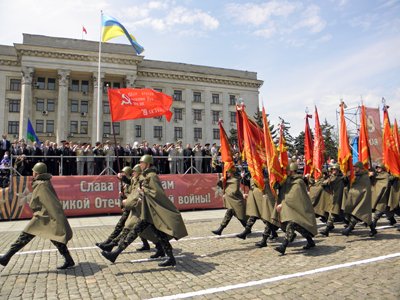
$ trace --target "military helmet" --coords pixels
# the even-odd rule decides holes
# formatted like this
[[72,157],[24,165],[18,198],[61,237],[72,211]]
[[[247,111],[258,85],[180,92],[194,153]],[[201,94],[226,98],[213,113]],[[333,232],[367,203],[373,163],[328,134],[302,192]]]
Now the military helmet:
[[32,169],[33,172],[40,174],[47,173],[47,168],[46,164],[42,162],[37,162],[39,163],[36,163]]
[[378,162],[375,167],[378,168],[386,169],[385,168],[385,167],[383,163],[382,162]]
[[149,164],[153,164],[153,157],[151,155],[147,154],[143,155],[140,159],[140,162],[148,163]]
[[289,171],[294,171],[295,173],[298,169],[298,167],[297,163],[293,162],[291,163],[290,163],[289,167]]
[[340,170],[340,167],[338,163],[334,163],[329,167],[332,169]]
[[139,174],[142,172],[142,169],[140,168],[140,164],[137,164],[133,167],[133,171]]
[[122,169],[122,173],[123,171],[127,176],[131,176],[133,172],[132,168],[128,166],[126,166]]
[[364,166],[362,162],[359,161],[355,163],[354,166],[355,167],[357,167],[361,169],[364,169]]

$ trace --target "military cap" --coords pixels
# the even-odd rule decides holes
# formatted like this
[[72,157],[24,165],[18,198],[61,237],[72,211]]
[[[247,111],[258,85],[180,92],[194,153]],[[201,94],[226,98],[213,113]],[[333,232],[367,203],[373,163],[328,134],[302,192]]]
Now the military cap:
[[359,167],[357,168],[363,169],[364,167],[363,163],[359,161],[355,163],[354,166],[355,167]]
[[133,167],[133,171],[139,174],[142,173],[142,168],[141,170],[140,164],[137,164]]
[[335,169],[340,170],[340,167],[338,163],[333,163],[335,164],[331,164],[330,167],[331,169]]
[[128,166],[126,166],[122,169],[122,173],[123,171],[127,176],[131,176],[133,172],[132,168]]
[[289,167],[289,171],[297,171],[298,170],[298,166],[297,163],[293,162],[291,163],[290,163]]

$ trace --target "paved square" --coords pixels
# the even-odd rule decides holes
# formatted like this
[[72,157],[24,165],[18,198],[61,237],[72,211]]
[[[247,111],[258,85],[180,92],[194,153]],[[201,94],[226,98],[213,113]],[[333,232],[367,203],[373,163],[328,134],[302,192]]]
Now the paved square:
[[[268,247],[259,249],[253,246],[261,237],[262,223],[258,220],[251,235],[244,241],[233,236],[243,229],[237,220],[233,220],[220,237],[212,235],[210,231],[217,228],[225,210],[182,213],[190,236],[172,244],[177,260],[176,268],[161,268],[157,266],[159,260],[148,260],[152,252],[138,252],[134,250],[141,245],[138,240],[119,256],[116,263],[112,264],[103,258],[94,243],[106,239],[119,216],[70,219],[74,232],[74,237],[68,245],[77,264],[75,268],[64,271],[57,271],[55,267],[63,261],[61,256],[49,241],[36,238],[16,255],[11,260],[7,267],[0,266],[0,299],[148,299],[162,297],[169,299],[185,298],[204,299],[314,299],[318,298],[337,299],[400,299],[400,232],[383,220],[378,225],[379,234],[373,238],[368,237],[368,229],[358,225],[350,237],[344,237],[340,233],[343,226],[339,225],[328,238],[316,237],[316,248],[306,251],[301,248],[305,243],[299,236],[292,245],[288,247],[286,256],[281,257],[272,248],[282,240],[282,231],[278,242],[269,242]],[[16,238],[26,222],[22,221],[0,222],[0,252],[4,253]]]

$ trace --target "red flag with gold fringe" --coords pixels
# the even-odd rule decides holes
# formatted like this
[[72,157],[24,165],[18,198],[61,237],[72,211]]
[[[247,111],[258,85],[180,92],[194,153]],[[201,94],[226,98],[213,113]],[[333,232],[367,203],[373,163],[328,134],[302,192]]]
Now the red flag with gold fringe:
[[221,159],[224,165],[223,172],[223,180],[225,185],[226,179],[226,172],[233,168],[234,164],[233,157],[230,145],[227,135],[223,127],[222,122],[223,121],[219,121],[220,139],[220,147]]
[[320,179],[322,176],[322,170],[324,162],[324,156],[325,148],[324,139],[322,135],[322,129],[320,125],[318,111],[317,112],[317,107],[315,105],[315,132],[313,148],[313,158],[311,174],[316,180]]
[[396,177],[400,177],[400,155],[397,149],[390,124],[390,122],[387,109],[388,109],[388,105],[384,107],[383,118],[384,125],[383,132],[383,161],[386,168],[392,175]]
[[312,115],[306,114],[305,120],[305,129],[304,148],[304,152],[305,162],[303,175],[310,174],[312,169],[313,155],[313,142],[312,138],[311,131],[308,120],[310,118],[312,118]]
[[287,166],[289,165],[288,152],[287,154],[286,142],[284,136],[284,124],[281,124],[280,127],[280,133],[278,149],[279,155],[279,159],[283,176],[285,180],[287,176]]
[[369,141],[367,125],[367,119],[366,110],[364,105],[361,105],[360,122],[359,144],[358,145],[358,160],[363,163],[364,167],[367,169],[369,169],[370,152],[369,147]]
[[340,105],[340,125],[339,138],[338,157],[338,161],[341,170],[344,176],[348,176],[351,184],[355,178],[353,167],[352,158],[352,152],[349,143],[349,139],[348,139],[346,123],[344,113],[344,101]]

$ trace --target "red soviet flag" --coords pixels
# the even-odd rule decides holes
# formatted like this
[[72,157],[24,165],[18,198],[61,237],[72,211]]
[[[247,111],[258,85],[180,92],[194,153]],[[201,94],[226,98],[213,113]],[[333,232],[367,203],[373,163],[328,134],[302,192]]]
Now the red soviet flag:
[[144,89],[124,88],[122,89],[108,89],[108,95],[109,99],[111,116],[112,122],[144,118],[150,118],[165,115],[166,119],[170,121],[173,113],[169,110],[172,104],[172,97],[163,93],[155,91],[151,89]]

